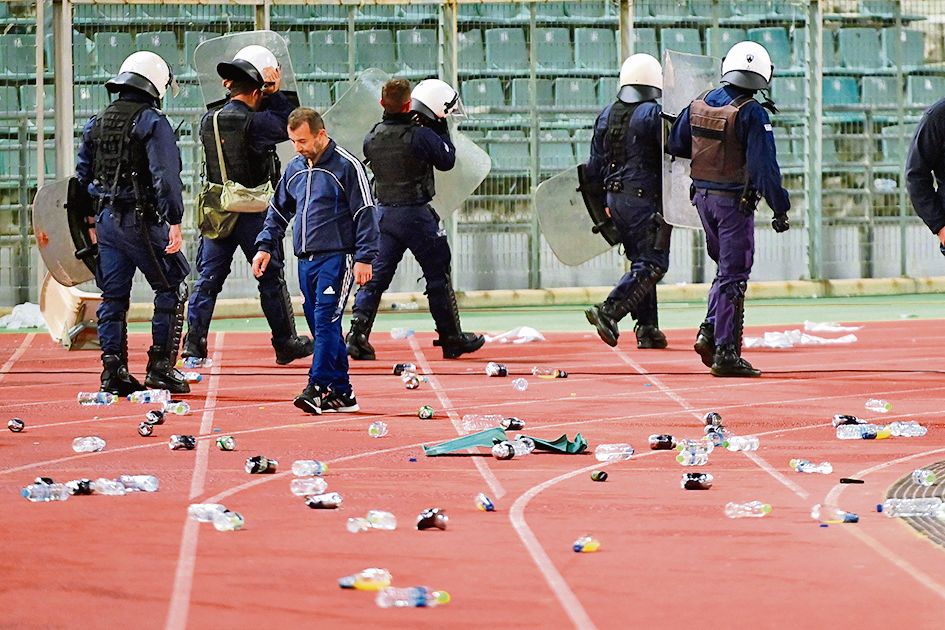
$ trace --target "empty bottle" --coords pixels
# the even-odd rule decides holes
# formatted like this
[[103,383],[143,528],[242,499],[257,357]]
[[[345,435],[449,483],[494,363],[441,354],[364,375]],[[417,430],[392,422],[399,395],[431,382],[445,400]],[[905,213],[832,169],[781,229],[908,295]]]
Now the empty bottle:
[[631,445],[624,443],[616,443],[614,444],[604,444],[598,445],[595,449],[595,457],[597,461],[606,462],[612,462],[629,460],[635,452]]
[[534,447],[534,443],[530,444],[524,441],[518,440],[507,440],[495,444],[492,448],[492,454],[496,459],[503,460],[508,460],[517,457],[522,457],[531,453]]
[[191,504],[188,508],[188,517],[192,520],[200,522],[212,522],[214,513],[221,512],[226,510],[225,506],[221,504]]
[[227,510],[214,512],[212,515],[212,522],[216,530],[221,531],[235,531],[241,529],[244,524],[244,519],[240,513]]
[[322,476],[328,469],[328,464],[315,460],[296,460],[292,465],[291,469],[293,474],[300,477],[309,476]]
[[681,451],[676,458],[677,462],[684,466],[702,466],[707,464],[709,456],[708,452],[704,451],[686,449]]
[[907,421],[905,422],[894,422],[886,425],[885,429],[889,431],[893,437],[921,437],[927,434],[927,428],[914,421]]
[[306,497],[306,505],[313,509],[335,509],[341,506],[343,502],[342,495],[336,492],[331,492],[329,493],[317,494]]
[[201,382],[203,377],[199,372],[193,371],[182,372],[183,376],[183,380],[189,383],[197,383]]
[[91,485],[93,490],[96,494],[100,494],[110,496],[122,496],[126,494],[126,490],[124,485],[120,481],[106,478],[98,478]]
[[21,489],[21,496],[32,502],[66,501],[70,495],[68,488],[63,484],[57,484],[35,483],[26,486]]
[[821,462],[820,464],[816,464],[808,460],[795,458],[789,461],[789,465],[795,472],[802,473],[810,473],[831,474],[833,471],[832,465],[828,462]]
[[884,400],[876,399],[871,399],[866,400],[865,408],[870,411],[881,413],[886,413],[891,410],[891,404]]
[[396,517],[392,514],[388,512],[376,510],[372,510],[367,513],[366,518],[349,518],[347,522],[347,528],[349,532],[355,533],[371,529],[386,530],[392,530],[396,529]]
[[165,389],[147,389],[131,393],[127,397],[128,400],[135,403],[149,404],[156,403],[165,403],[171,400],[171,395],[169,391]]
[[170,400],[172,401],[165,402],[163,406],[163,411],[166,413],[172,413],[178,415],[187,415],[190,411],[190,406],[186,401]]
[[681,488],[688,490],[706,490],[711,488],[714,478],[710,473],[683,473],[681,481]]
[[474,500],[476,507],[481,511],[485,511],[490,512],[495,511],[495,506],[493,501],[488,496],[483,493],[478,493]]
[[525,427],[525,422],[518,418],[491,414],[468,414],[463,416],[461,423],[462,430],[466,432],[476,432],[492,428],[499,427],[510,431],[520,430]]
[[213,364],[212,358],[191,357],[187,357],[178,361],[177,366],[187,368],[185,369],[205,368],[211,368]]
[[388,433],[388,428],[387,424],[381,421],[372,422],[368,429],[368,434],[373,438],[380,438],[386,436]]
[[250,474],[273,474],[276,472],[278,465],[278,461],[261,455],[248,458],[247,459],[244,464],[245,471]]
[[722,422],[722,418],[720,414],[716,412],[708,412],[704,415],[703,420],[704,424],[708,426],[712,426],[721,427],[723,423]]
[[415,302],[407,302],[405,303],[391,303],[390,309],[394,310],[419,310],[419,305]]
[[830,505],[815,504],[811,511],[811,517],[816,520],[822,523],[857,523],[859,519],[858,515],[854,513],[845,511]]
[[72,445],[73,450],[78,453],[87,452],[97,452],[101,451],[105,448],[106,442],[102,438],[95,436],[88,436],[86,437],[79,437],[74,439]]
[[485,368],[485,372],[487,376],[494,377],[504,377],[508,375],[507,367],[503,364],[498,363],[494,362],[489,362]]
[[700,439],[690,439],[688,438],[678,439],[676,448],[680,451],[690,451],[708,454],[712,452],[715,446],[713,442],[708,437]]
[[543,378],[568,378],[568,373],[564,370],[555,368],[540,366],[534,366],[531,371],[532,375]]
[[406,372],[416,373],[417,369],[415,365],[411,363],[398,363],[394,365],[392,372],[395,375],[399,376]]
[[77,395],[77,401],[80,405],[87,406],[98,406],[111,405],[116,403],[118,399],[117,395],[107,392],[79,392]]
[[586,535],[577,539],[572,545],[573,551],[577,553],[592,553],[598,551],[600,548],[600,543],[596,538]]
[[923,517],[932,516],[943,504],[942,499],[937,497],[927,497],[925,498],[895,499],[887,499],[882,505],[882,512],[888,517]]
[[290,489],[292,493],[297,496],[306,496],[324,493],[327,488],[327,483],[322,477],[304,477],[292,479],[290,483]]
[[868,422],[853,415],[837,414],[833,418],[832,423],[835,428],[842,425],[861,424],[867,423]]
[[755,436],[731,436],[727,439],[726,448],[730,451],[756,451],[759,446],[759,439]]
[[398,607],[433,607],[446,604],[450,601],[450,595],[445,591],[435,591],[423,586],[413,586],[415,587],[402,588],[386,587],[379,591],[375,601],[378,606],[383,608]]
[[772,509],[771,505],[757,500],[745,503],[740,503],[730,502],[725,505],[725,513],[728,518],[733,518],[754,517],[758,518],[763,517],[771,513]]
[[706,426],[704,431],[706,440],[711,443],[713,447],[720,447],[726,444],[730,434],[721,427]]
[[526,391],[528,388],[528,381],[523,378],[517,378],[512,381],[512,387],[517,391]]
[[936,474],[934,471],[927,469],[918,469],[912,472],[912,478],[915,483],[921,486],[932,486],[936,481]]
[[377,591],[390,586],[392,579],[391,573],[387,570],[382,568],[367,568],[355,574],[343,577],[338,580],[340,587],[344,589],[352,589],[368,591]]
[[145,413],[145,422],[152,425],[161,425],[165,423],[165,415],[163,410],[152,409]]
[[666,434],[654,434],[649,436],[648,442],[651,450],[670,450],[675,449],[677,444],[675,439],[672,435]]
[[196,448],[196,437],[189,435],[171,435],[168,442],[168,446],[170,450],[192,450]]
[[414,330],[409,328],[396,327],[391,329],[390,334],[391,338],[397,340],[401,340],[410,337],[414,336],[415,332]]
[[419,514],[417,518],[416,525],[417,530],[423,531],[430,529],[438,529],[444,532],[447,528],[449,517],[442,508],[428,508]]
[[121,482],[127,491],[157,492],[159,488],[159,481],[157,477],[150,475],[121,475],[117,481]]
[[891,432],[882,427],[872,424],[852,424],[848,425],[841,425],[836,428],[836,437],[839,439],[883,439],[890,436]]
[[65,485],[70,495],[90,495],[93,493],[92,486],[92,481],[88,479],[69,480]]

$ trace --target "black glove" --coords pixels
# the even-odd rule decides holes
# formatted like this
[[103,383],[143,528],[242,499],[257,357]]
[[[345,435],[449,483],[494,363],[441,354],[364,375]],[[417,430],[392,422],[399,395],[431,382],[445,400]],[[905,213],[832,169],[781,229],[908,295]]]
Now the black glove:
[[788,215],[785,213],[783,214],[775,213],[771,223],[772,227],[776,233],[783,233],[789,230],[790,226]]
[[940,251],[944,256],[945,254],[945,244],[940,244]]

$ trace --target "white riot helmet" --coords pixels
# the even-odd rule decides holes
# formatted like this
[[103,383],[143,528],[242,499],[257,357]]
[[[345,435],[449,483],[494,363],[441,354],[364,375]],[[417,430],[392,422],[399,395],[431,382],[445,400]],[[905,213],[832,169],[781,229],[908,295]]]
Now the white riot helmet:
[[443,119],[450,115],[461,117],[465,115],[458,92],[444,81],[437,79],[426,79],[417,84],[411,92],[411,111],[420,113],[434,120]]
[[237,52],[232,61],[217,63],[217,74],[224,79],[240,81],[250,81],[262,87],[265,82],[263,70],[267,68],[279,68],[279,63],[275,55],[268,49],[259,45],[251,45],[243,48]]
[[731,48],[723,59],[721,69],[721,81],[749,90],[758,90],[769,89],[774,69],[769,54],[763,46],[753,41],[743,41],[736,44]]
[[135,88],[148,94],[157,99],[162,99],[170,86],[172,94],[176,96],[178,92],[178,86],[166,62],[158,55],[149,51],[138,51],[127,57],[120,67],[118,75],[106,82],[106,89],[112,93],[117,92],[124,86]]
[[625,60],[621,67],[619,78],[620,88],[617,96],[619,100],[629,104],[655,99],[661,97],[663,81],[661,65],[657,59],[651,55],[643,53],[638,53],[631,56]]

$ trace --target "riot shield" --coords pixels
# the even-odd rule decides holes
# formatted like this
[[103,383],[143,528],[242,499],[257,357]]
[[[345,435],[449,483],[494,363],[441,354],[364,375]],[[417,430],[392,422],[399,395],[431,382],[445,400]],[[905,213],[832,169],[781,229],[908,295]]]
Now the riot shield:
[[76,179],[71,177],[46,184],[37,191],[33,201],[33,230],[41,257],[55,280],[65,287],[71,287],[93,279],[97,249],[92,243],[85,218],[90,214],[89,208],[81,206],[91,203]]
[[[249,45],[260,45],[270,50],[279,61],[282,76],[281,89],[288,91],[299,91],[285,39],[278,33],[271,31],[252,31],[231,34],[206,40],[197,46],[194,52],[193,66],[197,75],[204,104],[207,105],[224,100],[227,94],[216,69],[218,62],[231,61],[239,50]],[[277,155],[284,166],[296,154],[290,141],[277,144]]]
[[[708,56],[687,54],[666,49],[664,53],[662,107],[664,114],[676,116],[703,92],[716,86],[718,82],[720,64],[719,60]],[[663,169],[663,216],[669,224],[680,227],[696,229],[703,229],[698,213],[692,204],[689,192],[691,182],[690,173],[690,160],[683,158],[675,158],[665,153],[665,133],[664,136]]]
[[449,171],[435,171],[436,195],[430,204],[443,219],[461,207],[464,202],[479,186],[489,174],[492,162],[490,156],[472,140],[454,127],[450,130],[450,136],[456,150],[456,165]]
[[562,263],[571,266],[577,266],[611,249],[613,245],[602,237],[602,231],[606,231],[606,222],[595,221],[586,205],[579,175],[579,166],[562,172],[540,183],[535,191],[535,206],[541,231],[553,252]]

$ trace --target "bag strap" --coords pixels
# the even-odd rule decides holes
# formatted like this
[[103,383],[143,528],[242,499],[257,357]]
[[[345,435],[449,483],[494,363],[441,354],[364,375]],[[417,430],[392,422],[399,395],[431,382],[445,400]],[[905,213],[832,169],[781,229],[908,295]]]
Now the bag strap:
[[226,169],[218,125],[218,116],[220,112],[220,108],[214,112],[213,119],[213,127],[219,166],[221,173],[222,183],[225,184],[228,179]]

